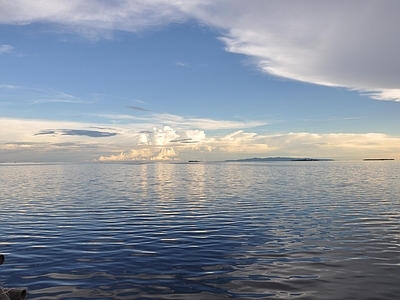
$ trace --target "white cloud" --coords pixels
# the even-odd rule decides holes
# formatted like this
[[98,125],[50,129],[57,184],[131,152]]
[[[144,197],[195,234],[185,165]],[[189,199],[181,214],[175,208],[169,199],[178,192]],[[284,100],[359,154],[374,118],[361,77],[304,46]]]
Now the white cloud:
[[221,30],[221,39],[226,45],[226,50],[247,56],[264,72],[285,78],[318,84],[342,87],[358,90],[376,100],[399,100],[400,65],[398,29],[400,25],[398,14],[400,7],[400,1],[375,0],[331,1],[309,0],[296,1],[286,0],[189,0],[185,1],[169,0],[151,0],[90,1],[68,0],[38,1],[16,0],[12,1],[0,0],[0,19],[2,24],[26,24],[34,22],[44,22],[63,25],[70,30],[76,31],[91,38],[109,37],[113,30],[121,30],[134,32],[175,23],[181,23],[193,18],[200,23]]
[[387,100],[399,102],[400,100],[400,89],[383,89],[367,90],[359,89],[360,92],[364,95],[377,100]]
[[221,40],[225,42],[227,51],[243,54],[251,58],[261,70],[270,74],[296,80],[331,86],[338,86],[352,89],[374,91],[373,99],[393,99],[393,95],[398,100],[398,90],[400,58],[397,54],[400,44],[397,33],[400,23],[397,13],[400,9],[400,2],[396,1],[320,1],[316,0],[294,1],[217,1],[215,5],[209,5],[205,11],[196,10],[198,18],[213,26],[221,28],[226,32]]
[[41,0],[37,1],[21,0],[16,0],[11,2],[6,0],[0,0],[0,4],[2,8],[0,11],[0,23],[7,24],[23,25],[35,22],[44,22],[64,25],[66,29],[76,31],[85,36],[94,39],[101,37],[110,37],[110,31],[115,30],[122,30],[135,32],[148,28],[158,27],[173,22],[184,22],[187,17],[182,13],[174,2],[163,0],[151,0],[153,1],[135,0],[104,1],[98,0],[91,1],[73,0],[55,0],[49,1]]
[[175,62],[175,65],[181,67],[189,67],[191,66],[187,63],[182,61],[179,61]]
[[176,152],[171,146],[170,148],[150,149],[152,148],[133,149],[128,152],[122,152],[116,155],[106,156],[101,156],[96,160],[105,162],[106,161],[163,161],[176,160]]
[[90,104],[96,102],[97,95],[90,95],[90,100],[82,99],[79,97],[63,92],[48,88],[44,88],[35,86],[28,86],[5,84],[0,84],[0,89],[8,90],[8,92],[5,96],[0,94],[0,99],[4,97],[4,102],[8,102],[14,104],[32,104],[55,103],[63,103],[86,104]]
[[218,120],[203,118],[194,118],[181,116],[165,113],[151,113],[139,116],[137,115],[127,115],[105,114],[97,114],[94,116],[115,122],[122,121],[130,121],[140,124],[140,130],[148,130],[149,127],[153,127],[152,124],[162,125],[165,124],[174,128],[178,128],[184,130],[191,130],[195,128],[203,130],[210,130],[214,131],[219,130],[223,130],[247,128],[252,128],[266,125],[267,121],[259,121],[255,120],[247,121]]
[[169,144],[169,141],[173,140],[179,137],[179,136],[175,131],[175,130],[168,126],[165,126],[161,129],[157,129],[155,126],[152,131],[152,132],[141,133],[140,137],[139,138],[139,144],[150,145],[154,145],[161,146]]
[[196,141],[201,141],[205,139],[206,137],[205,132],[202,130],[186,130],[183,135],[182,138],[191,140]]
[[3,89],[10,89],[10,90],[22,88],[19,86],[7,84],[0,84],[0,88]]
[[195,118],[185,117],[169,114],[153,114],[154,119],[159,119],[163,123],[170,124],[171,126],[183,128],[187,129],[200,128],[204,130],[216,130],[231,129],[248,128],[260,126],[268,124],[264,121],[254,121],[256,120],[248,121],[241,121],[221,120],[217,120],[202,118]]
[[[53,91],[48,91],[49,95],[45,95],[39,97],[33,101],[33,104],[52,103],[69,103],[82,104],[86,104],[93,103],[93,101],[89,102],[90,101],[85,101],[75,96],[61,92]],[[44,91],[43,91],[43,95],[46,92]]]
[[11,53],[13,51],[14,47],[10,45],[0,45],[0,55],[3,54],[7,53]]

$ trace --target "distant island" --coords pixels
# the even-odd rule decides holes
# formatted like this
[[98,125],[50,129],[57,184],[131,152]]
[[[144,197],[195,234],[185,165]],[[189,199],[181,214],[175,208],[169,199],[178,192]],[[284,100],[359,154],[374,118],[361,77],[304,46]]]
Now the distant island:
[[367,161],[392,161],[396,159],[391,158],[367,158],[362,160]]
[[261,162],[280,161],[335,161],[332,159],[324,159],[306,158],[302,158],[282,157],[274,157],[260,158],[256,157],[254,158],[249,158],[233,160],[227,160],[224,162]]

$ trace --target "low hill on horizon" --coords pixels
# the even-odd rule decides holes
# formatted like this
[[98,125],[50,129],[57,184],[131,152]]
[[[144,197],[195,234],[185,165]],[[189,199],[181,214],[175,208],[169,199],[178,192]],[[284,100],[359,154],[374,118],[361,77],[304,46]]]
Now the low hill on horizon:
[[233,160],[227,160],[224,162],[254,162],[273,161],[335,161],[332,159],[324,159],[306,158],[286,157],[273,157],[261,158],[256,157],[252,158],[249,158]]

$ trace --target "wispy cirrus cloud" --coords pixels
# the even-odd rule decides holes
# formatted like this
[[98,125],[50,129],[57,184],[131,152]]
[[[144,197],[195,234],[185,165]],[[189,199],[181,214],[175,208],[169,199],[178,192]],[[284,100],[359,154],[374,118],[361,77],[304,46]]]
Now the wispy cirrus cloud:
[[13,52],[14,48],[13,46],[9,45],[8,45],[2,44],[4,45],[0,45],[0,55],[3,54],[9,53]]
[[175,62],[175,65],[181,67],[189,67],[191,66],[187,63],[182,61],[179,61]]
[[18,104],[18,103],[26,105],[27,104],[37,105],[49,103],[60,103],[83,104],[91,104],[96,102],[96,95],[89,95],[87,100],[80,97],[50,88],[45,88],[37,86],[27,86],[4,83],[5,84],[0,84],[0,89],[7,90],[8,94],[5,96],[0,94],[0,99],[3,98],[5,102],[9,102],[14,104]]
[[150,111],[141,107],[130,105],[129,105],[125,107],[132,110],[143,111]]
[[77,32],[88,38],[95,40],[102,38],[111,38],[113,30],[122,30],[136,32],[149,28],[154,28],[162,26],[170,23],[183,22],[188,18],[179,9],[169,1],[161,0],[152,1],[134,0],[130,1],[124,0],[108,2],[97,0],[88,2],[86,1],[74,1],[56,0],[49,2],[34,2],[21,0],[17,0],[12,3],[5,1],[1,1],[2,10],[0,12],[0,23],[7,24],[23,25],[37,22],[53,24],[64,26],[64,30]]
[[180,128],[188,130],[195,128],[199,128],[203,130],[223,130],[232,129],[251,128],[265,125],[269,122],[264,121],[250,120],[239,121],[231,120],[220,120],[205,118],[197,118],[182,116],[166,113],[150,113],[148,114],[139,116],[122,114],[95,114],[96,117],[113,121],[123,121],[125,122],[130,121],[140,125],[141,126],[164,125],[168,125],[176,128]]
[[90,104],[94,102],[93,100],[84,100],[79,97],[65,93],[57,91],[48,91],[42,90],[43,94],[44,95],[37,95],[37,98],[31,103],[35,104],[54,103],[64,103],[83,104]]
[[21,88],[20,86],[8,84],[0,84],[0,88],[3,89],[17,89]]
[[[89,1],[78,1],[56,0],[49,2],[16,0],[14,1],[1,1],[0,22],[4,24],[22,25],[37,22],[60,25],[70,32],[74,31],[91,39],[110,38],[114,30],[137,32],[174,23],[182,23],[188,20],[194,20],[220,32],[220,40],[224,42],[227,51],[244,55],[263,72],[276,76],[316,84],[346,88],[357,91],[373,99],[399,101],[400,97],[399,87],[400,75],[398,71],[400,64],[398,30],[400,23],[398,16],[400,1],[380,1],[372,0],[334,1],[305,0],[301,1],[279,0],[248,0],[196,0],[184,1],[162,0],[123,0],[107,2],[99,0]],[[3,52],[10,51],[9,45],[3,45]]]
[[218,120],[206,118],[196,118],[186,117],[166,113],[162,114],[153,114],[152,117],[157,120],[164,124],[169,124],[172,126],[182,128],[189,130],[195,128],[199,128],[203,130],[218,130],[246,128],[251,128],[265,125],[269,122],[263,121],[259,121],[255,120],[245,121],[223,120]]

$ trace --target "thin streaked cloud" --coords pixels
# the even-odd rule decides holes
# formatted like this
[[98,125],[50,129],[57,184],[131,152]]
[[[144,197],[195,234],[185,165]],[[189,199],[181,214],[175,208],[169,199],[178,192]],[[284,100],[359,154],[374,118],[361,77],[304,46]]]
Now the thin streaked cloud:
[[182,61],[179,61],[175,62],[175,65],[181,67],[189,67],[191,66],[187,63]]
[[56,130],[43,130],[35,134],[36,136],[41,135],[53,135],[58,134],[70,136],[84,136],[96,138],[103,137],[109,137],[117,135],[117,133],[115,132],[111,132],[92,130],[72,129],[60,129]]
[[28,86],[8,84],[1,84],[0,89],[4,89],[10,92],[5,96],[0,95],[2,97],[9,102],[15,103],[32,104],[60,103],[86,104],[90,104],[95,103],[97,99],[96,95],[89,95],[87,100],[80,97],[60,91],[51,88],[47,88],[35,86]]
[[14,48],[14,47],[10,45],[6,45],[2,44],[4,45],[0,45],[0,55],[3,54],[9,53],[13,52]]
[[17,89],[21,88],[20,86],[8,84],[0,84],[0,88],[3,89]]
[[141,107],[130,105],[129,105],[125,107],[132,110],[143,111],[150,111],[146,109]]
[[261,121],[253,121],[255,120],[245,121],[217,120],[204,118],[195,118],[180,116],[172,114],[164,113],[152,113],[143,116],[129,115],[121,114],[123,115],[111,114],[95,114],[96,117],[105,119],[110,120],[119,120],[126,121],[128,120],[142,124],[157,125],[161,124],[168,125],[175,127],[183,128],[187,129],[196,128],[200,128],[204,130],[223,130],[227,129],[250,128],[254,127],[263,126],[269,122]]

